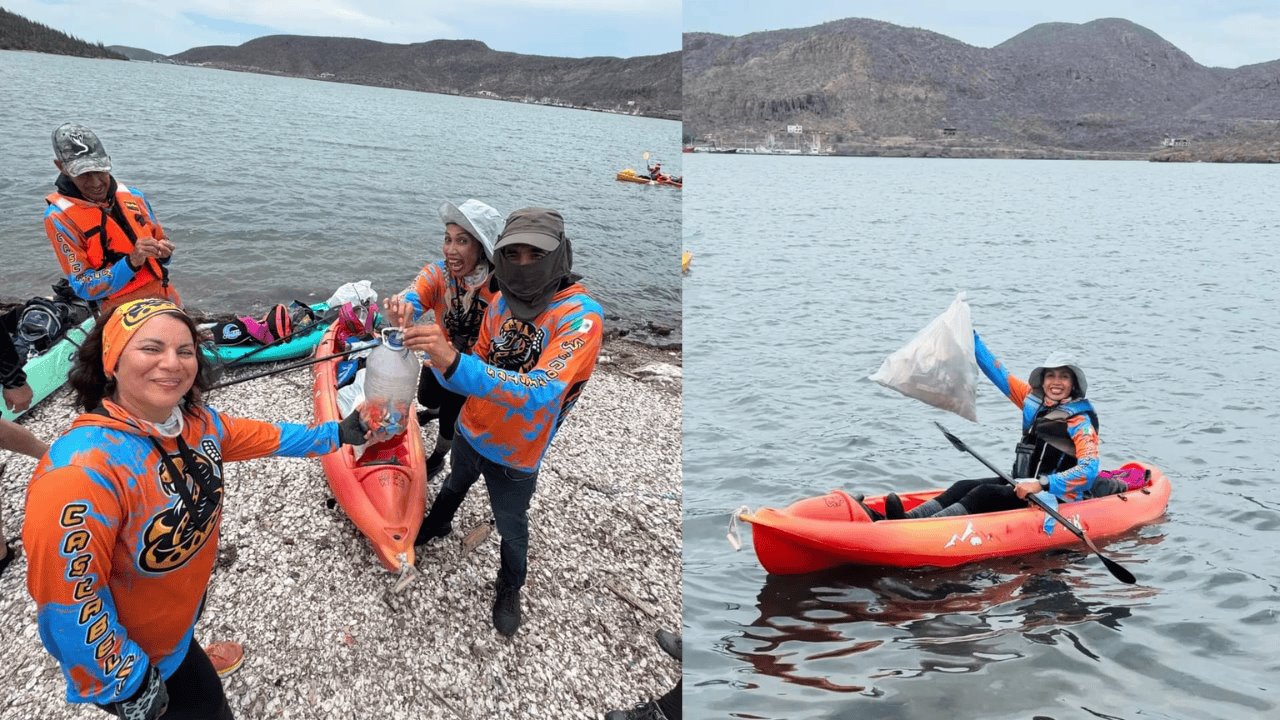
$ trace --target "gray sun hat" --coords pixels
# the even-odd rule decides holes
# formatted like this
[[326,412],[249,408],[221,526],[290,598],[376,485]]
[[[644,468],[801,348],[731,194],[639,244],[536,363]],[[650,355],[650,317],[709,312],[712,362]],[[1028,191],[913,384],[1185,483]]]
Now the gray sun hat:
[[449,202],[443,203],[438,210],[441,221],[445,224],[455,224],[460,226],[481,243],[485,257],[492,263],[495,242],[503,226],[503,218],[497,210],[487,204],[475,199],[468,199],[459,206]]
[[55,157],[61,164],[62,172],[71,177],[77,177],[88,172],[111,172],[111,162],[100,140],[93,131],[77,123],[65,123],[54,130],[52,140]]
[[1043,392],[1043,383],[1044,373],[1048,369],[1065,367],[1073,373],[1074,379],[1072,395],[1081,398],[1086,397],[1087,387],[1087,382],[1084,372],[1072,358],[1060,353],[1053,353],[1038,367],[1031,372],[1028,381],[1029,385],[1034,389]]

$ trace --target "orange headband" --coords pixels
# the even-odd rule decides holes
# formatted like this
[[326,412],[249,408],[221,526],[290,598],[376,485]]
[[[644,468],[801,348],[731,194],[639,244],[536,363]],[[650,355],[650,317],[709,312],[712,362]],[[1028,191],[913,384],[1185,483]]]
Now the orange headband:
[[131,338],[148,320],[157,315],[164,314],[186,315],[181,309],[170,301],[156,298],[144,298],[123,303],[115,309],[108,319],[104,327],[102,357],[104,373],[108,379],[112,379],[121,354]]

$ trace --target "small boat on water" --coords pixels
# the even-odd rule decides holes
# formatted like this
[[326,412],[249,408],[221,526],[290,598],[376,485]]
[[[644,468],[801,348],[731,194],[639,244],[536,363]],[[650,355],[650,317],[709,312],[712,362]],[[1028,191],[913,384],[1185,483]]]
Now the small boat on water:
[[676,178],[665,177],[659,180],[654,180],[645,175],[637,174],[634,169],[628,168],[617,173],[616,180],[626,182],[650,185],[664,185],[678,188],[682,188],[682,179]]
[[[827,494],[798,501],[783,509],[764,508],[735,516],[752,526],[753,546],[763,569],[772,574],[801,574],[847,565],[902,567],[949,567],[987,559],[1035,553],[1053,549],[1085,546],[1076,535],[1061,526],[1046,534],[1044,513],[1035,507],[1000,512],[935,518],[871,521],[852,496],[839,489]],[[1164,514],[1172,488],[1161,470],[1143,463],[1126,463],[1120,470],[1138,469],[1145,474],[1145,485],[1122,493],[1061,505],[1057,510],[1077,525],[1095,542],[1119,536]],[[899,494],[906,511],[940,494],[939,490]],[[865,505],[881,513],[884,509],[884,496],[865,498]]]
[[[407,431],[392,441],[362,448],[343,445],[338,451],[320,457],[329,486],[337,502],[372,546],[379,560],[390,571],[404,573],[414,565],[414,541],[426,509],[427,482],[421,432],[415,413],[409,412]],[[338,358],[314,366],[314,412],[316,422],[340,420],[355,408],[338,386]],[[331,355],[345,350],[344,343],[337,339],[338,325],[333,324],[325,331],[317,353]],[[355,382],[361,382],[363,374],[361,369]]]

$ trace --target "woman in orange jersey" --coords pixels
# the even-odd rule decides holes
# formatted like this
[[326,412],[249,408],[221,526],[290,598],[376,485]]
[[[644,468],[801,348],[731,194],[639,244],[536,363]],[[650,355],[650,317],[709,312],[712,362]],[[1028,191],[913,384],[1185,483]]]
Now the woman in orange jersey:
[[36,603],[40,640],[63,668],[69,702],[94,703],[124,718],[150,720],[157,717],[225,720],[232,717],[219,678],[192,634],[216,557],[224,492],[222,463],[266,456],[315,456],[336,450],[340,443],[361,444],[366,436],[358,415],[312,427],[255,421],[223,415],[200,400],[207,387],[206,361],[198,350],[196,324],[174,304],[162,299],[139,299],[122,304],[90,334],[78,352],[69,378],[78,405],[85,410],[39,462],[29,487],[23,538],[29,559],[28,588]]
[[[435,320],[445,331],[450,342],[458,352],[470,354],[478,336],[482,319],[497,290],[491,283],[494,243],[503,225],[502,216],[492,207],[474,198],[459,205],[447,202],[439,207],[439,217],[444,226],[442,259],[425,265],[407,290],[388,301],[388,312],[399,318],[411,308],[413,321],[418,322],[429,311],[433,311]],[[424,425],[433,417],[439,417],[437,441],[427,460],[427,476],[432,477],[442,469],[444,460],[452,445],[457,419],[466,396],[444,389],[430,369],[424,368],[419,380],[418,401],[425,409],[419,413],[419,422]]]

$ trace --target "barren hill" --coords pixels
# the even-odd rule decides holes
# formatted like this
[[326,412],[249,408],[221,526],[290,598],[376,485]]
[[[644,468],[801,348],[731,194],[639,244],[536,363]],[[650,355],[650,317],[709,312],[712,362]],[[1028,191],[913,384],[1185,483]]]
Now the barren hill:
[[679,53],[631,58],[597,57],[576,59],[526,55],[492,50],[482,42],[470,40],[440,40],[411,44],[392,44],[360,39],[280,35],[258,38],[236,47],[216,46],[195,48],[170,57],[176,62],[438,93],[494,96],[506,99],[545,102],[679,119],[681,109],[681,70]]
[[1076,151],[1152,151],[1168,136],[1204,141],[1268,133],[1280,116],[1280,61],[1231,70],[1204,67],[1155,33],[1127,20],[1110,18],[1082,24],[1056,23],[1039,24],[990,49],[971,46],[938,33],[866,19],[841,20],[809,28],[765,32],[736,37],[699,33],[684,35],[685,134],[754,143],[769,133],[784,133],[787,125],[801,125],[806,132],[820,132],[839,150],[855,152],[881,147],[931,147],[945,154],[994,154],[1010,148],[1055,148]]

